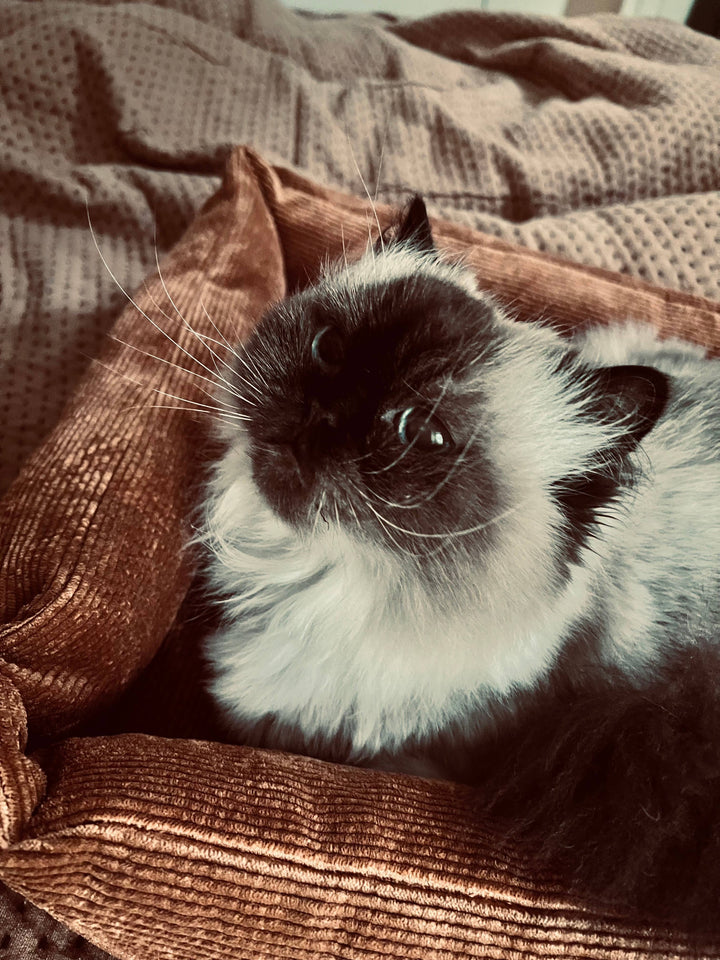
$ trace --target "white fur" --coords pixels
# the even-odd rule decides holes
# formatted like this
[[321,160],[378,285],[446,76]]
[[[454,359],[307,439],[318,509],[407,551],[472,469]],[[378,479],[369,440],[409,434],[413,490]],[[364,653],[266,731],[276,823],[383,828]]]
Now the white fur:
[[[496,598],[493,604],[458,607],[452,616],[437,612],[418,581],[412,581],[393,555],[357,539],[335,523],[321,524],[313,537],[300,536],[271,513],[251,481],[245,443],[238,439],[219,467],[209,508],[208,532],[215,553],[212,568],[215,586],[227,596],[228,625],[211,639],[208,652],[218,672],[213,692],[230,713],[252,721],[271,711],[308,734],[342,730],[351,715],[352,744],[359,754],[397,749],[411,735],[430,734],[482,706],[488,694],[509,694],[514,686],[530,684],[548,669],[564,627],[580,612],[588,589],[585,570],[549,604],[531,601],[533,591],[541,598],[545,579],[532,549],[493,568],[486,581],[486,592]],[[503,578],[515,585],[518,572],[530,586],[523,604],[517,604]],[[507,542],[516,542],[513,528]]]
[[[401,556],[332,520],[332,511],[311,531],[299,532],[273,514],[253,482],[245,429],[233,427],[208,492],[204,539],[211,556],[210,573],[217,592],[227,598],[225,623],[206,648],[215,670],[214,695],[235,722],[252,723],[271,713],[310,737],[346,732],[355,758],[399,751],[408,738],[429,736],[456,722],[482,713],[488,701],[532,685],[550,669],[571,625],[602,603],[612,628],[603,655],[631,674],[647,668],[669,637],[665,607],[687,593],[690,617],[717,584],[720,565],[720,468],[718,464],[718,431],[673,401],[671,413],[648,435],[639,456],[650,475],[633,497],[616,511],[595,550],[587,552],[566,583],[559,583],[555,566],[548,559],[556,548],[557,509],[549,493],[552,483],[587,464],[609,429],[572,414],[562,378],[547,375],[559,339],[547,329],[510,323],[496,313],[509,332],[505,351],[480,373],[487,403],[481,412],[508,506],[495,521],[497,540],[492,564],[480,570],[459,563],[448,603],[441,604]],[[591,331],[579,345],[593,363],[650,363],[680,377],[682,388],[700,399],[713,383],[717,398],[717,366],[701,359],[701,351],[676,342],[661,345],[648,328],[635,325]],[[349,268],[345,279],[351,285],[412,275],[418,271],[418,254],[400,252]],[[421,265],[479,295],[465,270],[423,261]],[[577,410],[584,402],[578,387]],[[702,521],[706,536],[696,536]]]
[[[478,296],[477,284],[472,273],[459,264],[454,264],[440,260],[433,254],[424,253],[415,249],[410,244],[391,248],[388,252],[369,255],[342,268],[341,273],[343,289],[365,286],[385,286],[393,281],[416,277],[420,274],[450,282],[460,287],[472,296]],[[331,292],[337,288],[338,264],[333,264],[325,274],[326,289]]]
[[594,328],[579,341],[584,357],[602,364],[633,363],[650,365],[674,377],[674,392],[665,415],[644,440],[638,455],[640,465],[650,476],[606,536],[603,554],[605,560],[594,590],[603,597],[612,618],[609,633],[613,644],[605,653],[631,674],[642,675],[666,646],[678,642],[678,613],[684,618],[681,633],[685,640],[717,631],[718,595],[720,576],[720,362],[707,360],[702,348],[677,339],[660,341],[651,326],[632,323],[626,325]]

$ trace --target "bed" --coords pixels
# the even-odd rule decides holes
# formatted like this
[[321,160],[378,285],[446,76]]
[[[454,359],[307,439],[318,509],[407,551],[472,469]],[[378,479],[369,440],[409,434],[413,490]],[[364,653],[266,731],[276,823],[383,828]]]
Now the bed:
[[[561,956],[720,956],[720,941],[629,917],[622,904],[580,902],[568,896],[554,876],[533,874],[524,851],[491,822],[469,822],[470,792],[462,786],[354,769],[223,743],[203,687],[199,644],[211,618],[196,584],[196,559],[184,549],[208,449],[204,418],[153,406],[144,382],[173,394],[182,375],[139,352],[178,360],[176,349],[127,301],[126,292],[162,326],[178,320],[165,295],[201,331],[206,308],[226,335],[244,336],[269,302],[312,277],[323,257],[364,241],[370,220],[363,179],[385,218],[414,190],[424,194],[444,247],[468,257],[481,280],[526,321],[541,315],[569,327],[631,315],[720,351],[720,43],[674,24],[603,16],[569,19],[453,12],[414,22],[381,16],[317,18],[269,2],[5,3],[0,31],[3,145],[0,193],[3,363],[0,624],[0,877],[5,883],[3,949],[24,950],[33,937],[59,956],[135,958]],[[180,324],[173,333],[191,353],[194,342]]]

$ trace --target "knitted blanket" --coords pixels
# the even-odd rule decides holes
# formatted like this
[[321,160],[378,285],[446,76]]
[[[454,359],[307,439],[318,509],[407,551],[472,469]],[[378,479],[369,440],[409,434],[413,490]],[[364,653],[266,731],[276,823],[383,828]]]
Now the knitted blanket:
[[563,20],[535,16],[453,12],[417,21],[378,17],[317,18],[287,10],[275,0],[169,0],[147,3],[0,0],[0,286],[2,290],[0,369],[0,491],[53,424],[125,300],[92,243],[86,205],[107,264],[126,289],[133,290],[179,237],[200,205],[217,188],[227,150],[239,142],[252,144],[271,160],[348,191],[362,194],[361,175],[378,198],[397,204],[412,190],[425,194],[431,212],[527,246],[715,299],[720,299],[720,42],[667,22],[603,16]]

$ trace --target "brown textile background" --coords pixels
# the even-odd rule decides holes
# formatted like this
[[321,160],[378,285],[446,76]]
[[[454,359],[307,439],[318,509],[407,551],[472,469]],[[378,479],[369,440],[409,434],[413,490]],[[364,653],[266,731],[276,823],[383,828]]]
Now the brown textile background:
[[287,9],[277,0],[156,0],[150,4],[116,0],[0,0],[0,490],[55,422],[90,357],[96,356],[124,299],[99,257],[88,228],[85,198],[107,264],[128,290],[154,270],[155,223],[160,254],[168,251],[215,188],[230,147],[250,143],[271,160],[349,192],[363,193],[355,163],[379,198],[397,204],[413,189],[425,194],[433,213],[526,246],[718,300],[720,289],[720,42],[669,22],[603,16],[565,20],[526,15],[453,12],[417,21],[370,17],[313,18]]
[[[199,334],[243,336],[269,301],[316,268],[319,257],[364,240],[367,208],[361,201],[318,187],[241,149],[234,153],[223,189],[205,208],[161,270],[137,295],[138,310],[128,305],[114,330],[129,345],[113,342],[85,377],[56,430],[26,466],[0,506],[0,554],[10,558],[0,576],[0,679],[9,691],[0,744],[0,821],[4,833],[0,879],[121,960],[247,960],[333,956],[354,960],[393,957],[439,960],[461,957],[720,957],[720,943],[655,928],[623,915],[622,904],[584,904],[568,899],[554,878],[531,872],[524,849],[504,841],[500,824],[479,821],[471,815],[471,792],[462,786],[361,770],[205,740],[213,725],[202,696],[197,651],[205,624],[190,586],[193,558],[179,549],[191,521],[191,502],[210,452],[200,414],[152,406],[159,400],[147,384],[203,402],[205,384],[156,357],[196,369],[208,350],[175,312],[175,306]],[[719,350],[720,304],[560,261],[440,222],[435,228],[442,247],[466,254],[491,289],[510,299],[522,319],[548,310],[566,326],[634,314]],[[32,739],[46,744],[29,759],[23,758],[25,710]],[[66,740],[57,735],[80,722],[85,735]],[[166,339],[150,318],[180,342],[180,348]]]

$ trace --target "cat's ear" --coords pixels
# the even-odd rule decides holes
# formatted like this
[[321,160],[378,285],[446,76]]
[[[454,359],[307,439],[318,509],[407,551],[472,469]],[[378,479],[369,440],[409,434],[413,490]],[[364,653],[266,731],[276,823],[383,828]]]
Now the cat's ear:
[[411,199],[404,211],[402,217],[398,223],[383,233],[382,240],[378,240],[375,246],[376,252],[380,252],[385,246],[399,244],[409,245],[416,251],[426,253],[437,253],[434,242],[425,204],[421,196],[417,193]]
[[639,365],[620,365],[596,369],[590,376],[591,389],[593,398],[593,411],[604,421],[621,430],[616,444],[624,454],[631,452],[654,427],[665,409],[670,393],[670,378],[655,368]]

